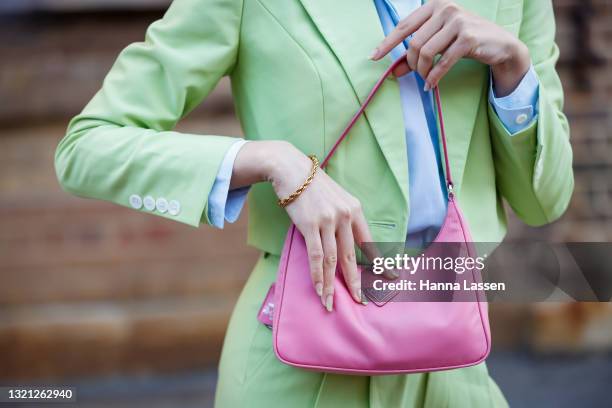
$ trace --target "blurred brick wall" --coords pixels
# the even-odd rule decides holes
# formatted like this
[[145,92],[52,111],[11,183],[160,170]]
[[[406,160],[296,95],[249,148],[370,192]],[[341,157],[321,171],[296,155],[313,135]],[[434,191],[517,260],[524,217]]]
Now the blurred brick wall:
[[[554,0],[557,25],[557,42],[560,48],[561,56],[557,69],[561,77],[565,93],[565,112],[570,122],[572,143],[574,154],[575,192],[568,211],[559,221],[541,228],[529,228],[514,217],[511,221],[509,239],[520,238],[540,239],[556,241],[612,242],[612,49],[610,45],[612,38],[612,2],[608,0]],[[526,307],[494,304],[491,308],[491,322],[496,347],[509,347],[522,344],[540,353],[603,351],[612,349],[612,307],[610,303],[592,304],[587,303],[557,304],[548,303]]]
[[[201,367],[216,362],[228,315],[257,254],[245,246],[245,219],[221,232],[206,228],[195,229],[105,203],[71,197],[59,190],[52,167],[53,152],[69,117],[75,114],[93,94],[121,48],[130,42],[140,40],[148,23],[162,15],[161,2],[131,1],[119,2],[102,12],[91,8],[92,2],[64,1],[58,11],[0,17],[0,133],[0,363],[0,379],[65,376],[140,370],[169,370]],[[570,119],[575,156],[576,193],[566,217],[551,226],[533,229],[512,221],[511,237],[539,237],[556,240],[609,241],[612,237],[612,158],[611,117],[612,79],[611,68],[612,4],[602,1],[565,0],[556,2],[559,41],[562,57],[559,67],[567,97],[566,111]],[[554,327],[562,338],[565,319],[566,309],[534,313],[530,308],[493,308],[492,323],[500,344],[512,345],[527,338],[545,345],[550,331],[532,331],[523,318],[538,322],[537,327]],[[210,98],[180,126],[194,132],[239,135],[241,131],[233,116],[228,83],[224,80]],[[582,324],[591,314],[582,313]]]
[[[118,53],[126,44],[142,39],[146,26],[164,13],[159,3],[139,5],[130,0],[106,12],[65,12],[83,6],[78,2],[63,1],[59,11],[3,17],[0,28],[0,153],[0,380],[72,376],[130,371],[151,371],[200,368],[217,361],[228,317],[238,294],[256,259],[256,251],[245,246],[245,219],[218,232],[206,227],[197,229],[102,202],[76,198],[65,193],[58,187],[53,168],[53,153],[69,117],[77,113],[97,89]],[[224,80],[202,106],[180,125],[179,129],[196,133],[242,135],[234,118],[228,81]]]
[[612,102],[612,75],[611,71],[612,49],[610,45],[612,38],[612,2],[608,0],[581,1],[577,0],[554,0],[557,24],[557,39],[561,52],[561,57],[557,68],[560,73],[565,93],[565,110],[570,122],[573,150],[576,187],[570,208],[562,220],[547,227],[535,229],[527,227],[515,221],[511,229],[511,237],[525,236],[552,239],[556,241],[612,241]]

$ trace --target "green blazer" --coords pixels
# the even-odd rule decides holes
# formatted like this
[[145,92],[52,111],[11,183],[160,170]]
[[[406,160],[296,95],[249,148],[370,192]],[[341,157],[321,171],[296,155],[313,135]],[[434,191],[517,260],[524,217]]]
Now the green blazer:
[[[223,75],[230,75],[236,108],[246,139],[287,139],[304,152],[323,157],[390,60],[372,62],[366,57],[384,36],[371,0],[175,0],[164,18],[149,27],[145,42],[132,44],[123,51],[106,78],[102,88],[80,114],[73,119],[55,154],[57,174],[62,187],[77,195],[111,201],[128,207],[130,194],[176,199],[182,205],[179,215],[152,213],[194,226],[207,222],[207,198],[224,155],[235,139],[227,136],[174,133],[173,127],[208,95]],[[462,5],[514,32],[528,45],[540,83],[538,122],[511,138],[489,105],[487,96],[489,75],[486,65],[462,59],[439,84],[448,132],[451,165],[456,184],[457,197],[477,241],[496,242],[503,238],[507,224],[502,202],[504,198],[523,221],[535,226],[556,220],[566,208],[573,188],[572,157],[567,120],[562,112],[563,91],[554,67],[558,54],[554,39],[554,22],[550,2],[463,0]],[[408,214],[408,172],[403,121],[397,81],[389,79],[330,164],[328,173],[361,201],[376,241],[401,242],[406,234]],[[249,244],[278,255],[290,219],[277,204],[270,184],[254,185],[249,198]]]
[[[164,18],[150,25],[144,42],[132,44],[122,51],[100,90],[82,112],[73,119],[57,149],[55,162],[58,179],[65,190],[81,196],[105,200],[130,207],[130,195],[161,197],[180,202],[180,212],[150,213],[194,226],[207,222],[207,199],[223,157],[236,138],[230,136],[185,134],[173,131],[174,126],[209,94],[223,75],[230,75],[236,110],[247,140],[281,139],[289,141],[305,153],[323,157],[390,61],[389,57],[374,63],[367,57],[384,35],[372,0],[174,0]],[[572,158],[567,120],[562,112],[563,94],[555,66],[559,53],[554,41],[555,27],[551,1],[497,0],[459,0],[460,5],[514,32],[528,47],[540,81],[538,121],[511,138],[488,102],[489,67],[471,60],[461,60],[440,83],[456,195],[476,241],[499,242],[506,232],[505,200],[522,220],[533,226],[555,221],[566,210],[573,188]],[[389,78],[330,163],[328,173],[361,202],[375,241],[404,241],[409,215],[408,174],[403,118],[397,81]],[[279,254],[290,219],[278,205],[271,185],[262,182],[250,190],[248,243],[273,256]],[[248,293],[248,306],[238,305],[237,313],[249,314],[263,295],[259,288]],[[251,336],[259,329],[251,323],[253,331],[247,333],[231,324],[229,334]],[[267,265],[266,279],[273,280],[274,264]]]

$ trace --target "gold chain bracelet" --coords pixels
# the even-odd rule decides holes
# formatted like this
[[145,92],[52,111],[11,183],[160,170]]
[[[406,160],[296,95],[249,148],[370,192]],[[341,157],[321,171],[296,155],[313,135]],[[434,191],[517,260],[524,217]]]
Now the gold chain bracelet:
[[305,181],[296,191],[292,193],[287,197],[283,199],[278,199],[278,205],[282,208],[284,208],[298,198],[309,185],[311,183],[315,176],[319,167],[319,161],[315,155],[310,155],[308,156],[312,163],[312,169],[309,176]]

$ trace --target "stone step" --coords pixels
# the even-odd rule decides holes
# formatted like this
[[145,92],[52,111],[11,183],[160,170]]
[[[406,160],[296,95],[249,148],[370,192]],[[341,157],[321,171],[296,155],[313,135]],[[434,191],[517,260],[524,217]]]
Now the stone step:
[[10,380],[78,377],[83,375],[199,369],[217,363],[229,315],[238,293],[225,293],[217,296],[160,299],[139,301],[62,303],[6,308],[0,311],[0,380]]
[[533,349],[544,356],[557,353],[605,353],[612,349],[612,304],[608,303],[584,302],[576,302],[572,303],[542,303],[532,308],[533,318],[529,341]]

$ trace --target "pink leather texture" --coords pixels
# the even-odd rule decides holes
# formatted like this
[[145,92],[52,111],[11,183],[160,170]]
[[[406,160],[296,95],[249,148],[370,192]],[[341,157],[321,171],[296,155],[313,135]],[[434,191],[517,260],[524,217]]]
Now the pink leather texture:
[[[378,375],[436,371],[469,366],[483,361],[490,352],[490,333],[486,301],[482,293],[475,291],[473,301],[449,302],[392,301],[362,305],[353,301],[339,270],[335,276],[334,312],[327,312],[315,292],[310,278],[308,256],[304,238],[293,224],[288,231],[280,261],[277,280],[267,295],[258,316],[259,320],[269,325],[272,319],[273,345],[276,356],[284,363],[301,368],[327,372],[362,375]],[[469,231],[453,194],[438,89],[434,88],[444,150],[449,198],[446,218],[435,242],[462,243],[471,257],[476,256]],[[338,145],[346,136],[387,75],[397,66],[397,61],[384,74],[338,140],[322,164],[326,164]],[[474,269],[465,273],[469,281],[480,282],[480,277]]]

